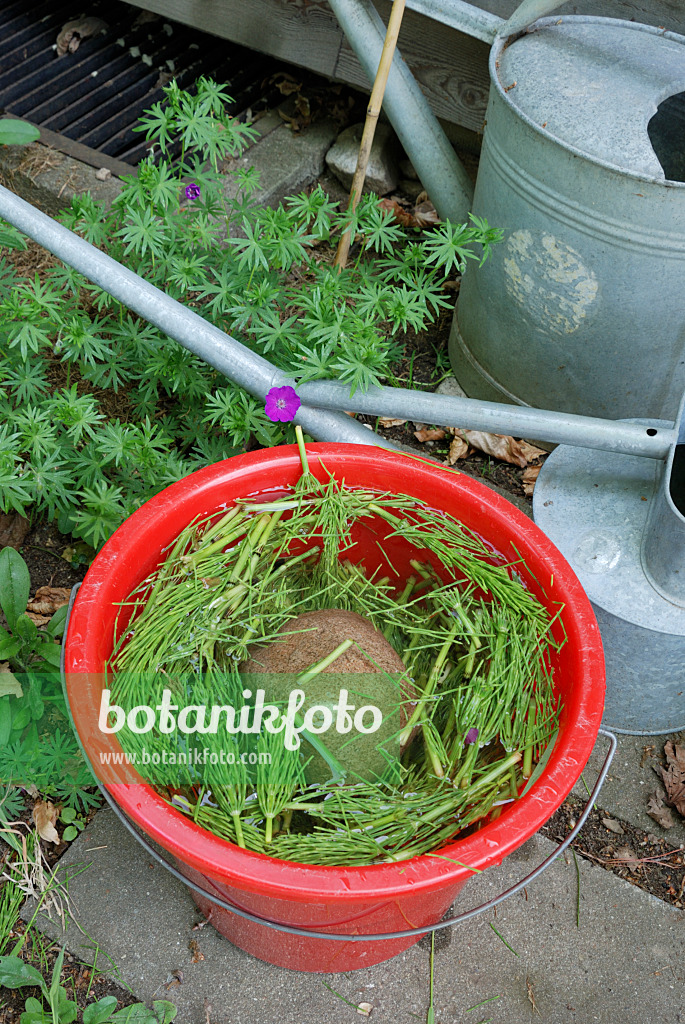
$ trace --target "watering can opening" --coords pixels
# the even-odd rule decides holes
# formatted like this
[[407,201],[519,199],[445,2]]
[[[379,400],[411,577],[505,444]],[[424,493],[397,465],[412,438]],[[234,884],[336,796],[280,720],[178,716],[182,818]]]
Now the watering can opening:
[[652,147],[667,179],[673,181],[685,181],[685,92],[678,92],[668,97],[660,103],[654,116],[650,119],[647,130]]

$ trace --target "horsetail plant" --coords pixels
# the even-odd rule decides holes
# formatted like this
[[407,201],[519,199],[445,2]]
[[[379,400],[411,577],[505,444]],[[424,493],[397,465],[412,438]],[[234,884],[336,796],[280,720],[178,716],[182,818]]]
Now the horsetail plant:
[[[109,670],[113,696],[124,709],[161,702],[166,687],[177,701],[232,711],[227,733],[207,730],[207,723],[179,741],[156,728],[144,737],[148,748],[160,751],[181,745],[203,748],[217,759],[221,750],[233,752],[232,762],[200,771],[184,768],[150,777],[167,799],[202,826],[248,849],[303,863],[358,864],[397,862],[439,849],[463,829],[475,827],[518,797],[555,729],[560,708],[550,679],[549,656],[558,645],[547,610],[521,582],[522,558],[510,564],[462,524],[411,496],[346,487],[320,467],[314,475],[301,443],[302,475],[298,483],[275,500],[245,499],[190,524],[169,546],[165,560],[146,578],[121,607]],[[358,767],[354,745],[330,749],[299,711],[294,720],[302,742],[288,749],[282,730],[255,731],[256,707],[240,667],[255,650],[293,635],[287,625],[303,612],[342,608],[365,616],[402,656],[404,689],[396,733],[398,772],[367,777]],[[331,652],[294,677],[295,692],[303,692],[355,644],[344,637]],[[390,573],[367,572],[351,537],[365,529],[383,551]],[[407,579],[398,574],[386,554],[390,538],[401,541],[412,565]],[[309,782],[305,766],[320,754],[330,777]]]

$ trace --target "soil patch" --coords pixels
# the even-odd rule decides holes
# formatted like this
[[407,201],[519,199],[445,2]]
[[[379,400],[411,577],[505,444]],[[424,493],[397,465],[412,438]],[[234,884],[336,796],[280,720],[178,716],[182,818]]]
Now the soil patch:
[[[644,831],[626,822],[616,819],[609,813],[594,807],[571,848],[578,854],[610,871],[634,885],[680,909],[685,906],[685,848],[675,847],[665,839]],[[548,838],[558,842],[562,841],[577,821],[585,803],[580,799],[570,796],[540,832]]]

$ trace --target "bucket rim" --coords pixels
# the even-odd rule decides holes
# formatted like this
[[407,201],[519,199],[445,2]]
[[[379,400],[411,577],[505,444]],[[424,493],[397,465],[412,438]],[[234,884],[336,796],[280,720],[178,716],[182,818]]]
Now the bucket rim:
[[[591,605],[571,567],[544,533],[514,505],[473,478],[422,458],[363,445],[323,443],[306,445],[313,475],[342,471],[342,479],[356,471],[377,472],[381,480],[390,480],[391,467],[402,468],[402,487],[391,486],[393,491],[412,494],[412,484],[430,486],[438,507],[456,496],[503,531],[507,541],[514,534],[526,563],[540,561],[551,574],[554,602],[564,602],[563,622],[570,642],[575,641],[576,683],[574,693],[577,721],[567,722],[565,709],[555,747],[542,774],[526,795],[508,807],[500,817],[466,839],[458,839],[437,851],[404,862],[357,866],[329,866],[300,864],[241,849],[205,830],[170,805],[148,783],[108,783],[107,788],[124,812],[166,851],[203,874],[224,884],[235,884],[248,891],[287,899],[348,901],[391,898],[464,880],[501,860],[525,842],[556,811],[575,784],[592,751],[600,727],[604,701],[604,661],[599,631]],[[124,560],[132,573],[136,567],[131,550],[135,541],[187,505],[230,479],[236,483],[268,468],[277,481],[298,476],[302,469],[296,444],[236,456],[197,471],[163,490],[130,516],[109,539],[91,565],[76,598],[65,640],[65,678],[74,725],[88,752],[87,723],[78,691],[85,675],[102,675],[102,664],[98,664],[96,628],[117,562]]]
[[496,90],[499,97],[510,110],[530,129],[566,152],[606,170],[618,173],[628,179],[662,188],[681,190],[685,189],[685,182],[666,178],[660,178],[630,170],[590,154],[571,144],[565,142],[535,121],[515,104],[510,94],[506,92],[500,80],[497,65],[502,52],[511,45],[522,35],[531,33],[541,28],[553,27],[561,21],[565,23],[619,26],[628,29],[646,32],[685,45],[685,35],[638,22],[633,22],[623,19],[586,15],[565,15],[561,17],[557,15],[537,19],[525,33],[519,33],[515,36],[496,36],[489,54],[489,72],[491,84]]

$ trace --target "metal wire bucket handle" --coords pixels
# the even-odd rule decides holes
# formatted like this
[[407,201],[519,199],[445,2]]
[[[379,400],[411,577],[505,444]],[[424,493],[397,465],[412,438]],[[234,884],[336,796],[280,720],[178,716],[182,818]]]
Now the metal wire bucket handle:
[[[173,876],[199,895],[225,910],[249,921],[289,934],[304,937],[346,942],[379,941],[413,937],[438,931],[464,922],[492,908],[518,892],[541,875],[554,860],[567,849],[581,830],[604,783],[617,747],[617,737],[610,731],[600,728],[599,733],[609,741],[609,748],[594,787],[574,828],[559,846],[533,870],[507,890],[476,907],[432,925],[389,933],[371,934],[345,934],[325,932],[282,924],[249,912],[230,903],[189,879],[161,855],[137,830],[96,776],[91,762],[75,728],[73,728],[85,759],[90,768],[104,798],[119,820],[149,855]],[[65,656],[65,647],[63,642],[61,658],[61,675],[65,702],[71,717],[71,711],[66,691]],[[72,589],[65,626],[65,638],[71,613],[80,584],[76,584]],[[207,879],[208,884],[212,884],[211,879]]]

